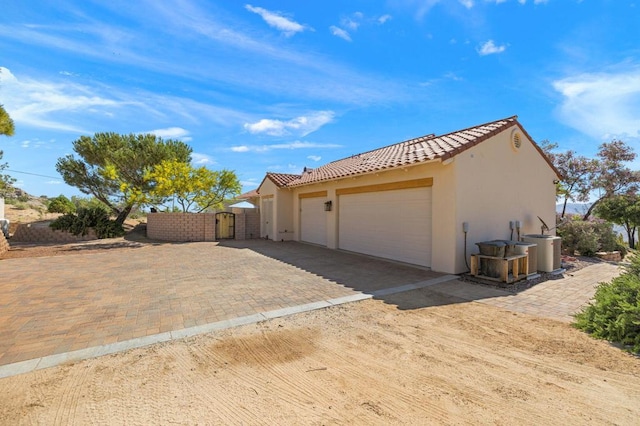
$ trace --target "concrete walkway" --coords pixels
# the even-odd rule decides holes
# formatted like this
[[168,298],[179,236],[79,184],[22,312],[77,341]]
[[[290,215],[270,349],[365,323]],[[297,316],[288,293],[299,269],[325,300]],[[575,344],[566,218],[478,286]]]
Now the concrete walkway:
[[617,274],[616,266],[600,262],[563,279],[548,281],[518,294],[462,282],[455,277],[396,263],[292,242],[279,243],[260,241],[217,243],[155,244],[141,247],[73,256],[0,260],[0,378],[76,360],[88,358],[291,314],[374,297],[393,304],[393,294],[421,288],[451,296],[456,300],[476,301],[530,314],[569,321],[569,315],[590,299],[598,282],[607,281]]

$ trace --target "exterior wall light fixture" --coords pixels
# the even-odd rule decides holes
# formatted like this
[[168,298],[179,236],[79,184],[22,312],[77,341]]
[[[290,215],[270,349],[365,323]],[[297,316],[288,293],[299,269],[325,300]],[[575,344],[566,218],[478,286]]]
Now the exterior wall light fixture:
[[331,200],[324,202],[324,210],[327,211],[331,211],[332,209],[332,202]]

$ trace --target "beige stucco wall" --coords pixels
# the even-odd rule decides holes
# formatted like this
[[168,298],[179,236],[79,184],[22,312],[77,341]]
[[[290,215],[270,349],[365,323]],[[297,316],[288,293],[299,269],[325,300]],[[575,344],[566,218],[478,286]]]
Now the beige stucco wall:
[[273,199],[273,214],[271,223],[267,226],[264,224],[264,220],[261,220],[261,224],[260,233],[261,237],[268,236],[270,240],[280,241],[282,240],[287,241],[296,239],[295,235],[293,217],[293,193],[289,188],[282,189],[277,187],[271,180],[266,178],[258,189],[260,196],[260,206],[262,210],[262,200],[269,198]]
[[[457,186],[455,205],[457,206],[456,219],[457,248],[455,268],[456,273],[465,271],[462,223],[467,221],[469,225],[468,239],[468,254],[478,252],[475,243],[495,239],[507,239],[511,238],[510,221],[520,221],[521,227],[520,234],[540,233],[539,215],[551,228],[555,225],[555,187],[554,180],[558,178],[553,170],[522,131],[515,126],[500,133],[494,137],[456,156],[454,162],[450,165],[455,171]],[[512,135],[515,130],[519,133],[522,143],[519,149],[513,148]],[[517,238],[515,229],[512,238]]]
[[[521,224],[521,234],[540,233],[539,221],[536,216],[541,216],[550,227],[555,223],[555,173],[531,142],[517,126],[512,127],[454,157],[452,161],[434,162],[289,189],[279,189],[267,179],[260,189],[260,196],[273,195],[275,212],[273,227],[269,235],[279,235],[278,231],[293,229],[292,239],[299,240],[300,230],[300,194],[327,191],[326,199],[333,202],[333,211],[326,212],[327,228],[327,248],[338,248],[338,224],[339,198],[336,194],[337,189],[426,178],[432,178],[432,250],[431,269],[447,273],[461,273],[467,270],[465,263],[463,221],[469,224],[467,247],[467,262],[470,254],[477,252],[476,242],[510,238],[509,222],[519,220]],[[512,132],[517,129],[520,134],[522,143],[519,150],[512,147]]]

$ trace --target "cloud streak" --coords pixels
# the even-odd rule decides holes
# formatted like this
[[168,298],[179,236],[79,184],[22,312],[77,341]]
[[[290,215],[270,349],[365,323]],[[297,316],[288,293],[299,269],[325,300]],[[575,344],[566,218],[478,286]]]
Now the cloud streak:
[[250,4],[245,5],[245,9],[262,17],[263,20],[270,26],[282,32],[285,36],[289,37],[299,32],[303,32],[305,30],[305,26],[298,23],[286,17],[282,14],[277,12],[273,12],[260,7],[255,7]]
[[561,120],[568,125],[590,136],[604,140],[616,137],[623,137],[640,138],[640,79],[640,66],[635,66],[632,70],[620,72],[588,73],[567,77],[553,82],[553,88],[563,96],[562,103],[558,110]]
[[243,145],[235,146],[230,148],[231,151],[240,153],[251,152],[265,152],[275,150],[286,150],[307,149],[311,148],[318,149],[330,149],[341,148],[343,145],[335,144],[327,144],[299,141],[298,141],[287,143],[283,143],[267,145],[259,145],[255,146]]
[[482,44],[477,50],[480,55],[483,56],[494,54],[498,54],[504,52],[506,49],[506,45],[496,45],[493,40],[489,40]]
[[286,121],[271,119],[262,119],[253,123],[245,123],[244,128],[252,134],[259,134],[263,133],[272,136],[281,136],[293,134],[303,137],[318,130],[321,127],[333,121],[335,114],[333,111],[320,111],[304,116],[300,116],[290,120]]

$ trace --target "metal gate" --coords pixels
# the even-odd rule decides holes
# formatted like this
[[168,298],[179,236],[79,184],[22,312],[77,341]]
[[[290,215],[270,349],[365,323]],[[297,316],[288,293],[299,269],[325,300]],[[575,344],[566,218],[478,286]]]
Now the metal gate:
[[227,239],[234,239],[235,235],[235,214],[226,212],[222,212],[220,213],[216,213],[215,217],[216,229],[216,240]]

